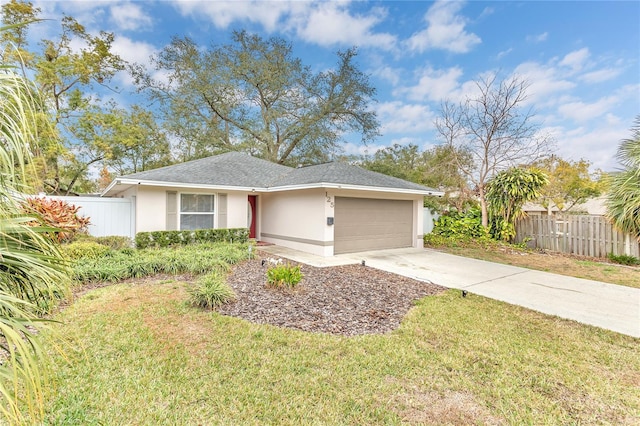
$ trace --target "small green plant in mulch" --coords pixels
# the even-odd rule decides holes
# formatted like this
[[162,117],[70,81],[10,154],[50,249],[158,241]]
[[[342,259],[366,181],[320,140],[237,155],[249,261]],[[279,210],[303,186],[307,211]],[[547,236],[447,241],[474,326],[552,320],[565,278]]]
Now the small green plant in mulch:
[[193,305],[208,309],[212,309],[235,300],[236,296],[232,288],[226,282],[226,275],[221,271],[216,270],[205,275],[199,278],[194,285],[189,288],[190,301]]
[[283,264],[269,267],[267,271],[267,285],[276,288],[295,288],[303,277],[300,266],[293,266],[287,263],[288,264]]
[[609,253],[608,256],[609,260],[615,263],[629,266],[633,266],[640,265],[640,259],[633,256],[623,254],[621,255],[616,255],[612,253]]

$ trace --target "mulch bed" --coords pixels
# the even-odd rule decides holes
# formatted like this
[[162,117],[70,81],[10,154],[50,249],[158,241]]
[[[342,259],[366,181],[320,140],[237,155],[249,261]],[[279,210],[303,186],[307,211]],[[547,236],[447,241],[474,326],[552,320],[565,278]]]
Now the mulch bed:
[[[304,277],[295,289],[277,289],[266,286],[266,272],[269,264],[262,265],[261,257],[235,266],[228,278],[228,283],[235,291],[238,300],[217,309],[221,314],[242,318],[255,323],[269,324],[312,332],[328,333],[349,336],[387,333],[397,328],[415,300],[443,292],[445,288],[437,285],[415,280],[361,265],[353,265],[319,268],[301,264],[301,270]],[[298,263],[288,261],[292,266]]]

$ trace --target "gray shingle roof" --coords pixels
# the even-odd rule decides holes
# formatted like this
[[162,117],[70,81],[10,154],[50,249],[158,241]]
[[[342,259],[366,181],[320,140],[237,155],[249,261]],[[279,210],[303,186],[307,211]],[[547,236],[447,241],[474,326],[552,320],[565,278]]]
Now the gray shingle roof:
[[265,187],[265,183],[275,180],[291,171],[292,168],[253,157],[245,153],[235,152],[230,152],[223,154],[209,157],[137,173],[124,176],[122,178],[154,181],[221,186],[256,187]]
[[425,190],[436,191],[418,184],[390,176],[364,169],[357,166],[339,162],[328,163],[298,168],[274,182],[271,186],[278,186],[301,185],[319,183],[325,183],[349,185],[401,189],[417,190],[421,191]]
[[438,191],[418,184],[364,169],[347,163],[335,162],[297,168],[293,168],[277,164],[238,152],[231,152],[214,156],[124,176],[123,179],[217,186],[234,186],[248,188],[271,188],[320,184],[331,184],[436,192]]

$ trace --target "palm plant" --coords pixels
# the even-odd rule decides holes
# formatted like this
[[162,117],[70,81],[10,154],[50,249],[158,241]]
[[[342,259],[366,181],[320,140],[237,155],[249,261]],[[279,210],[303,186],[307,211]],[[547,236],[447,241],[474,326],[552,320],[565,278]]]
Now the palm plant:
[[35,423],[42,415],[44,368],[43,322],[38,316],[49,306],[55,295],[66,291],[67,272],[56,245],[47,235],[48,229],[27,226],[33,218],[25,217],[20,206],[19,194],[26,190],[26,183],[29,177],[31,150],[37,144],[38,114],[44,111],[34,86],[10,67],[0,64],[0,412],[10,424]]
[[617,154],[617,158],[624,168],[618,172],[612,173],[610,181],[610,188],[607,200],[607,215],[619,229],[632,235],[640,240],[640,116],[637,116],[632,131],[632,137],[621,142]]
[[498,173],[487,185],[486,196],[490,218],[490,232],[493,238],[506,241],[512,240],[516,237],[515,224],[517,219],[524,216],[522,209],[524,204],[539,197],[540,191],[549,182],[547,177],[542,171],[535,169],[523,169],[515,167]]

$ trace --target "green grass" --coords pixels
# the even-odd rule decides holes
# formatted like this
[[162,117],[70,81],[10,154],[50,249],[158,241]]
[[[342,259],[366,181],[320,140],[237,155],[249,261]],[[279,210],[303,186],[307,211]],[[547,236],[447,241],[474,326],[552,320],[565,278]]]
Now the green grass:
[[610,263],[604,258],[599,261],[597,259],[568,255],[547,251],[543,253],[499,242],[487,240],[476,241],[469,239],[449,239],[430,234],[424,239],[428,247],[456,255],[494,262],[507,264],[564,275],[616,284],[640,289],[640,268]]
[[246,322],[188,306],[186,283],[162,282],[120,284],[92,291],[59,314],[54,328],[69,339],[68,360],[59,359],[47,405],[46,425],[119,424],[189,425],[204,424],[477,424],[502,422],[508,424],[634,424],[640,416],[640,373],[639,340],[473,295],[462,299],[456,290],[420,300],[408,315],[399,329],[392,333],[351,338],[302,332]]

